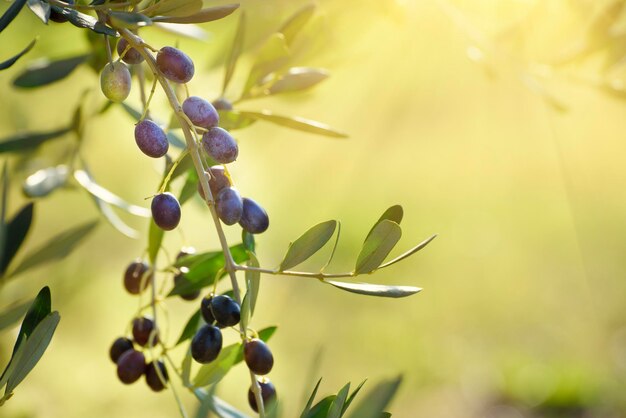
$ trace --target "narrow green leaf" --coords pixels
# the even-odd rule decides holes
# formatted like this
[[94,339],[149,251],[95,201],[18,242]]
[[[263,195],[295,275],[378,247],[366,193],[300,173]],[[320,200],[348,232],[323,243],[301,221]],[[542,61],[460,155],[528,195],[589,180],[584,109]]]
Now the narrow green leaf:
[[6,245],[7,228],[6,215],[6,210],[8,203],[9,179],[7,167],[8,167],[7,161],[5,160],[2,170],[2,176],[0,180],[0,188],[1,186],[0,195],[0,263],[5,263],[3,261]]
[[219,126],[229,131],[233,130],[242,129],[254,124],[258,119],[248,115],[245,115],[237,111],[233,110],[227,111],[221,110],[218,111],[220,118],[219,122]]
[[54,61],[41,60],[32,64],[13,81],[13,86],[24,88],[31,88],[44,86],[63,79],[68,76],[81,64],[87,61],[88,55],[81,55],[73,57]]
[[282,75],[275,81],[274,81],[266,91],[266,94],[273,95],[283,93],[293,92],[306,90],[314,86],[328,78],[329,74],[326,70],[318,68],[296,67],[288,69],[288,72]]
[[152,25],[152,20],[147,16],[140,13],[132,12],[113,11],[109,11],[108,14],[110,18],[113,25],[118,27],[122,27],[134,30],[138,29],[138,28]]
[[254,235],[242,229],[242,242],[246,250],[252,253],[256,252],[255,251],[255,242]]
[[69,167],[65,165],[58,165],[58,166],[41,169],[26,178],[22,188],[23,191],[26,196],[34,198],[40,198],[48,195],[57,189],[65,185],[69,176]]
[[[29,337],[40,322],[51,313],[51,296],[49,287],[45,285],[39,292],[30,306],[22,323],[18,336],[17,341],[21,341],[23,337]],[[18,347],[17,342],[12,352],[14,352],[14,354]]]
[[183,25],[171,23],[154,22],[153,26],[166,32],[196,40],[205,41],[209,38],[209,34],[205,30],[198,26],[193,24],[189,24]]
[[378,269],[384,268],[394,264],[410,256],[419,251],[425,247],[433,240],[438,236],[435,234],[409,250],[395,258],[379,266]]
[[68,127],[52,131],[36,133],[19,134],[5,139],[0,142],[0,153],[11,152],[20,152],[35,148],[47,141],[61,137],[72,130],[72,129]]
[[381,413],[385,410],[396,393],[402,381],[402,377],[400,376],[396,378],[388,381],[383,381],[370,390],[366,397],[362,399],[349,416],[351,418],[380,418]]
[[246,292],[246,293],[243,298],[241,303],[240,314],[240,320],[242,325],[244,329],[248,328],[249,321],[251,316],[250,311],[250,297],[249,292]]
[[27,254],[19,265],[9,272],[7,277],[16,276],[32,268],[41,266],[46,263],[64,258],[77,246],[83,241],[86,237],[97,225],[99,221],[91,221],[70,229],[57,235],[41,246]]
[[331,252],[328,258],[326,263],[324,265],[320,270],[322,272],[329,266],[333,259],[339,242],[341,230],[341,224],[338,220],[337,223],[337,232],[334,244]]
[[322,378],[320,378],[317,382],[311,394],[308,399],[307,403],[300,416],[300,418],[305,418],[311,409],[311,407],[315,399],[318,390],[322,380]]
[[164,235],[164,230],[157,226],[153,219],[151,219],[149,229],[149,244],[148,249],[149,259],[152,265],[156,262],[156,259],[161,246]]
[[89,29],[97,33],[108,35],[114,37],[118,37],[117,31],[109,27],[98,21],[95,17],[81,13],[74,9],[58,7],[53,5],[52,9],[67,18],[71,24],[77,27]]
[[225,66],[225,74],[222,89],[222,94],[223,96],[235,71],[238,59],[242,52],[245,33],[245,15],[244,11],[241,11],[235,35],[232,46],[229,51]]
[[299,10],[287,20],[279,30],[284,36],[288,45],[292,44],[295,38],[300,31],[306,24],[314,14],[316,6],[314,4],[310,4],[303,7]]
[[197,195],[198,185],[199,180],[195,169],[188,171],[187,177],[184,184],[182,188],[178,199],[181,206],[187,201],[194,196]]
[[343,408],[349,393],[350,387],[350,383],[348,383],[337,393],[336,397],[330,407],[326,418],[340,418],[342,414]]
[[397,298],[406,297],[416,293],[423,289],[410,286],[392,286],[361,283],[350,283],[327,280],[324,280],[324,282],[340,289],[353,293],[372,296],[382,297]]
[[228,16],[234,12],[239,6],[239,4],[232,4],[228,5],[218,6],[200,10],[201,11],[185,16],[158,16],[151,19],[155,22],[175,23],[179,24],[202,23],[218,20]]
[[8,379],[5,395],[12,393],[17,386],[30,372],[41,358],[48,346],[52,338],[60,319],[59,313],[55,311],[44,318],[35,328],[32,333],[23,344],[24,346],[24,352],[12,373]]
[[264,78],[269,74],[276,71],[284,66],[288,61],[290,54],[284,35],[281,33],[273,33],[261,48],[256,58],[244,87],[242,99],[249,96],[253,87],[259,85]]
[[[13,373],[24,354],[24,349],[26,340],[26,336],[23,336],[17,340],[15,346],[17,349],[13,353],[9,361],[0,378],[0,389],[2,389],[6,384],[9,378]],[[0,399],[0,407],[3,403],[11,395],[5,393],[5,396]]]
[[164,16],[188,16],[198,12],[202,9],[202,0],[163,0],[149,7],[142,12],[149,16],[155,16],[159,15]]
[[121,105],[124,110],[130,115],[133,120],[137,122],[141,119],[142,115],[142,113],[136,109],[129,105],[123,102],[122,101]]
[[203,365],[198,371],[193,381],[194,386],[198,387],[202,387],[217,383],[224,377],[233,366],[238,356],[238,352],[242,350],[242,343],[237,342],[221,349],[219,356],[215,360],[208,364]]
[[333,235],[337,226],[337,221],[331,220],[316,225],[311,228],[290,245],[286,254],[280,266],[281,271],[287,270],[303,262],[320,250],[330,239]]
[[170,144],[180,149],[185,149],[186,147],[186,143],[176,134],[170,130],[166,135],[168,140]]
[[124,235],[130,238],[137,239],[139,236],[139,232],[126,224],[115,212],[109,204],[98,197],[90,193],[90,196],[94,202],[97,208],[111,226]]
[[2,32],[13,20],[19,13],[23,7],[26,3],[26,0],[15,0],[8,8],[5,12],[0,18],[0,32]]
[[[246,271],[245,274],[247,289],[250,296],[250,313],[253,317],[258,297],[260,286],[260,272],[256,271]],[[247,265],[251,267],[259,267],[259,262],[256,256],[252,251],[248,251],[248,258]]]
[[178,345],[187,340],[193,337],[200,326],[202,322],[201,319],[201,313],[199,308],[189,319],[184,328],[178,340],[175,345]]
[[74,173],[74,177],[81,186],[87,191],[96,197],[104,201],[105,202],[120,208],[129,213],[140,217],[149,218],[151,217],[151,211],[146,208],[131,204],[95,182],[95,181],[89,173],[83,170],[76,170]]
[[312,407],[308,412],[303,418],[327,418],[330,408],[334,401],[337,395],[331,395],[324,398]]
[[27,5],[29,8],[44,24],[48,24],[49,17],[51,9],[49,3],[38,0],[27,0]]
[[12,305],[5,310],[0,314],[0,331],[1,331],[11,326],[24,316],[28,309],[31,305],[33,301],[31,300],[26,302]]
[[362,387],[363,387],[367,380],[368,379],[364,379],[358,386],[350,395],[345,402],[342,411],[341,416],[343,416],[360,391]]
[[29,44],[29,45],[16,55],[2,62],[0,62],[0,70],[4,70],[10,68],[18,60],[24,55],[30,51],[33,48],[37,41],[37,38],[33,39]]
[[361,251],[357,259],[355,270],[355,274],[363,274],[372,272],[379,267],[399,240],[402,234],[400,226],[394,222],[386,219],[378,222],[363,244]]
[[191,386],[191,382],[190,378],[192,363],[191,347],[189,346],[186,354],[183,360],[181,370],[181,374],[183,385],[187,387]]
[[385,210],[385,211],[373,226],[366,237],[365,241],[367,240],[376,226],[384,220],[389,220],[394,222],[399,225],[402,221],[404,212],[402,206],[398,205],[394,205]]
[[210,406],[210,410],[214,413],[220,418],[249,418],[249,417],[221,399],[215,396],[211,396],[212,401]]
[[258,112],[248,111],[238,111],[240,115],[254,119],[262,120],[290,128],[310,133],[337,138],[347,138],[346,134],[336,130],[328,125],[315,121],[310,120],[295,116],[293,117],[283,116],[275,114],[268,110],[263,110]]
[[7,268],[21,246],[30,228],[32,222],[34,203],[31,202],[22,208],[7,225],[6,234],[8,239],[4,248],[4,253],[0,263],[0,277],[4,274]]

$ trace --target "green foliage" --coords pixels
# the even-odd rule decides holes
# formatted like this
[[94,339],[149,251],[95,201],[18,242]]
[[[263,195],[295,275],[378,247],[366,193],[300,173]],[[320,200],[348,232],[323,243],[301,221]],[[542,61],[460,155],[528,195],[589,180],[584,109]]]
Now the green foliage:
[[290,245],[288,250],[280,266],[281,271],[287,270],[303,262],[320,250],[330,239],[333,235],[337,226],[338,222],[334,220],[330,220],[319,224],[311,228]]

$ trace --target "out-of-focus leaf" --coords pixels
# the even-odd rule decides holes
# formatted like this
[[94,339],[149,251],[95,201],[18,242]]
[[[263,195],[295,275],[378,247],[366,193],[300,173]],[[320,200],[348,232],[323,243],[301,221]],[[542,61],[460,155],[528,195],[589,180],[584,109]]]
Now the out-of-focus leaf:
[[142,113],[137,110],[129,105],[123,102],[122,101],[121,105],[124,110],[137,122],[141,119]]
[[126,236],[130,238],[136,239],[139,235],[138,231],[127,225],[116,213],[109,204],[105,202],[97,196],[90,194],[100,213],[104,216],[108,223],[121,233]]
[[5,271],[24,241],[31,225],[33,214],[34,203],[29,203],[20,210],[8,224],[6,227],[6,233],[7,239],[0,265],[0,276],[4,275]]
[[310,4],[303,7],[299,10],[287,20],[279,30],[284,36],[288,45],[292,44],[295,38],[300,31],[306,24],[314,14],[316,6],[314,4]]
[[92,230],[97,226],[98,221],[91,221],[70,229],[53,237],[48,241],[25,256],[20,264],[8,273],[8,277],[16,276],[30,269],[52,261],[64,258],[77,246],[81,243]]
[[324,280],[324,282],[340,289],[353,293],[372,296],[394,298],[406,297],[415,294],[423,289],[410,286],[392,286],[372,284],[362,283],[350,283],[328,280]]
[[72,127],[68,127],[52,131],[33,133],[20,134],[7,138],[0,142],[0,153],[9,152],[18,152],[34,148],[49,140],[55,139],[60,137],[71,131]]
[[330,407],[328,413],[327,418],[341,418],[343,411],[344,405],[348,396],[350,387],[350,383],[348,383],[337,393],[336,397]]
[[317,382],[309,398],[308,399],[307,403],[300,416],[300,418],[302,418],[306,417],[311,408],[312,405],[322,380],[322,378],[320,378]]
[[153,219],[151,219],[149,229],[149,244],[148,249],[149,259],[153,265],[154,264],[161,246],[164,235],[164,230],[157,226]]
[[251,317],[250,308],[250,298],[249,291],[248,293],[247,291],[242,300],[240,310],[240,322],[244,329],[247,329]]
[[[2,389],[6,384],[10,376],[12,376],[14,371],[21,360],[24,354],[25,343],[27,338],[23,336],[16,341],[17,350],[14,351],[10,359],[8,364],[0,377],[0,389]],[[5,401],[12,395],[6,393],[0,400],[0,406],[2,406]]]
[[188,16],[198,12],[202,9],[203,0],[163,0],[141,11],[148,16],[155,16],[159,15],[164,16]]
[[245,15],[244,11],[241,11],[238,24],[233,43],[226,61],[225,68],[225,72],[222,90],[222,94],[223,96],[235,71],[238,59],[242,52],[245,33]]
[[205,30],[200,27],[196,25],[190,24],[182,25],[171,23],[154,22],[153,26],[167,32],[197,40],[205,41],[209,38],[209,34]]
[[37,37],[34,40],[29,43],[29,45],[16,55],[9,59],[2,62],[0,62],[0,70],[4,70],[9,68],[20,58],[27,53],[33,48],[37,41]]
[[281,93],[300,91],[305,90],[312,87],[328,78],[329,74],[326,70],[318,68],[294,67],[295,68],[290,68],[288,72],[282,75],[275,81],[271,85],[266,91],[266,94],[273,95]]
[[217,383],[225,376],[235,363],[239,351],[242,350],[242,343],[239,342],[222,348],[218,357],[210,363],[203,365],[198,371],[194,379],[193,384],[197,387],[202,387]]
[[199,308],[189,319],[178,340],[175,345],[178,345],[194,336],[201,323],[201,313]]
[[[260,286],[260,272],[252,271],[246,271],[245,274],[247,289],[250,296],[250,311],[251,317],[254,313],[258,297]],[[249,251],[247,265],[251,267],[259,267],[259,262],[256,256],[253,252]]]
[[365,383],[366,383],[367,379],[364,379],[358,386],[350,395],[345,402],[343,408],[341,415],[342,416],[343,416],[358,394]]
[[248,111],[238,111],[239,114],[253,119],[257,119],[266,121],[290,128],[310,133],[337,138],[346,138],[347,135],[325,124],[319,122],[306,119],[295,116],[292,117],[277,115],[268,110],[263,110],[258,112]]
[[281,33],[274,33],[261,48],[256,58],[244,87],[242,98],[249,97],[253,87],[258,85],[267,75],[283,67],[288,61],[290,54],[284,35]]
[[26,302],[18,304],[15,304],[10,307],[6,308],[4,311],[0,313],[0,331],[1,331],[11,326],[23,317],[29,307],[33,301],[31,300]]
[[63,79],[71,73],[81,64],[87,61],[88,55],[81,55],[73,57],[54,61],[40,60],[32,64],[13,81],[13,86],[24,88],[31,88],[44,86]]
[[45,317],[35,328],[30,336],[29,335],[24,343],[23,354],[8,379],[7,386],[5,392],[5,397],[13,392],[17,386],[30,372],[41,358],[48,346],[52,338],[60,319],[59,313],[55,311]]
[[183,16],[157,16],[152,19],[155,22],[176,23],[180,24],[199,23],[203,23],[221,19],[233,13],[239,6],[239,4],[232,4],[228,5],[218,6],[200,10],[200,11],[192,14]]
[[330,239],[333,235],[337,226],[337,221],[331,220],[316,225],[311,228],[290,245],[284,258],[279,267],[281,271],[287,270],[303,262],[320,250]]
[[229,131],[233,130],[242,129],[251,125],[257,121],[257,119],[247,115],[244,115],[237,111],[233,110],[228,111],[222,110],[218,112],[220,117],[219,126]]
[[89,29],[97,33],[108,35],[114,37],[118,37],[117,31],[109,27],[98,21],[95,17],[81,13],[74,9],[58,7],[53,5],[52,9],[58,13],[68,18],[69,22],[75,26]]
[[190,345],[185,356],[183,359],[181,367],[181,374],[183,385],[187,387],[191,386],[190,373],[191,375],[192,359],[191,350]]
[[[212,412],[219,418],[249,418],[249,416],[239,411],[235,408],[218,397],[211,393],[205,397],[203,402],[208,402],[208,409]],[[196,392],[200,390],[202,389],[197,389]]]
[[180,149],[184,149],[186,148],[186,144],[180,137],[170,130],[166,135],[168,140],[170,144]]
[[[188,256],[182,258],[175,263],[175,267],[186,267],[190,270],[185,274],[185,280],[181,280],[170,292],[167,297],[190,293],[212,284],[215,280],[219,279],[218,275],[223,271],[225,264],[223,253],[220,251],[211,252]],[[248,257],[247,252],[242,244],[240,244],[229,248],[235,262],[240,263],[246,261]]]
[[329,256],[326,263],[324,265],[320,270],[322,272],[329,266],[333,259],[339,242],[341,231],[341,224],[338,220],[337,223],[337,232],[333,246],[333,247]]
[[378,269],[384,268],[394,264],[410,256],[419,251],[425,247],[433,240],[438,236],[435,234],[409,250],[397,257],[379,266]]
[[49,287],[45,285],[39,292],[30,306],[22,323],[13,351],[14,354],[19,346],[20,341],[22,341],[22,337],[30,337],[37,325],[46,317],[51,313],[51,295]]
[[8,204],[9,179],[7,167],[7,162],[5,159],[2,169],[2,176],[0,179],[0,248],[0,263],[4,257],[6,245],[7,228],[6,221],[6,212]]
[[365,241],[357,260],[354,272],[357,274],[363,274],[372,272],[380,266],[399,240],[402,234],[400,226],[391,220],[386,219],[377,223]]
[[147,26],[152,25],[152,20],[147,16],[140,13],[132,12],[109,11],[109,15],[112,22],[114,26],[127,28],[130,29],[136,29]]
[[369,391],[367,395],[361,400],[349,416],[349,418],[380,418],[382,413],[387,407],[397,391],[402,381],[402,376],[397,377],[397,378],[381,382]]
[[182,188],[180,193],[179,200],[180,205],[182,205],[188,200],[197,194],[198,187],[198,183],[199,179],[195,170],[189,170],[185,183]]
[[404,215],[403,209],[401,205],[394,205],[385,210],[385,211],[377,221],[372,227],[368,233],[365,240],[366,241],[369,237],[377,225],[384,220],[389,220],[395,222],[399,226],[403,218],[403,213]]
[[41,169],[26,178],[22,188],[25,195],[34,198],[45,197],[55,190],[65,185],[69,175],[69,168],[65,165],[60,165],[58,166]]
[[326,418],[329,412],[330,408],[334,401],[337,395],[331,395],[326,397],[321,400],[311,408],[303,418]]
[[32,12],[45,24],[47,25],[51,9],[49,4],[40,0],[27,0],[27,5]]
[[13,20],[19,13],[25,4],[27,0],[15,0],[7,9],[4,14],[0,18],[0,32],[2,32]]
[[138,216],[147,218],[151,217],[151,211],[146,208],[131,204],[127,202],[118,196],[96,183],[92,177],[85,170],[76,170],[74,173],[74,177],[82,187],[86,189],[90,193],[107,203],[111,204],[120,208],[131,214]]

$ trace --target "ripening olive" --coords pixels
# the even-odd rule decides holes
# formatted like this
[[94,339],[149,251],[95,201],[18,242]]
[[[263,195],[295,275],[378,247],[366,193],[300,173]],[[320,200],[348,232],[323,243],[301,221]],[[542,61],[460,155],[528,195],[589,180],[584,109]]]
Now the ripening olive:
[[219,295],[212,298],[210,305],[211,312],[217,323],[217,327],[224,328],[229,326],[233,326],[239,323],[240,319],[240,306],[233,299],[226,295]]
[[[210,167],[209,172],[210,176],[209,185],[213,199],[217,196],[221,190],[232,185],[229,177],[226,174],[224,167],[217,165],[214,166]],[[205,200],[204,192],[200,183],[198,185],[198,191],[201,197]]]
[[206,100],[196,96],[190,96],[182,104],[183,113],[184,112],[194,125],[205,128],[210,128],[218,125],[219,120],[219,116],[216,110],[211,103]]
[[128,48],[129,44],[125,38],[121,38],[118,43],[116,48],[118,54],[122,60],[128,64],[139,64],[144,61],[143,57],[136,49],[132,47]]
[[114,102],[121,102],[125,100],[130,93],[131,87],[131,75],[129,70],[123,62],[114,62],[112,63],[107,63],[101,73],[100,78],[101,90],[108,99]]
[[[132,331],[133,337],[136,343],[142,346],[146,346],[150,341],[153,347],[159,340],[158,331],[155,331],[155,324],[153,320],[144,316],[139,318],[135,318],[133,321]],[[150,336],[154,333],[154,336]]]
[[148,119],[144,119],[135,126],[134,134],[136,143],[140,150],[146,155],[153,158],[158,158],[167,154],[169,147],[169,143],[165,132],[154,122]]
[[203,134],[202,143],[207,154],[217,162],[223,164],[227,164],[236,160],[238,155],[238,146],[235,140],[230,134],[229,132],[219,127],[213,127]]
[[157,54],[156,63],[157,67],[166,78],[177,83],[187,83],[192,79],[195,70],[193,62],[190,57],[180,50],[172,47],[167,46],[162,48]]

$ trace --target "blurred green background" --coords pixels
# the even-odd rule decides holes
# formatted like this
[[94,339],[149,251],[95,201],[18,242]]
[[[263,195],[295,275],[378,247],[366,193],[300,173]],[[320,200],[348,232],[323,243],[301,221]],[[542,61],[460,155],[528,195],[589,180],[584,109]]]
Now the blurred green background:
[[[253,327],[280,326],[271,344],[276,361],[272,374],[286,417],[297,416],[317,377],[324,376],[321,393],[335,393],[345,382],[376,381],[403,373],[404,383],[390,410],[396,417],[498,417],[626,417],[626,227],[624,99],[620,86],[626,17],[609,14],[611,36],[590,36],[586,30],[612,1],[453,0],[449,2],[404,0],[319,1],[318,15],[307,31],[309,49],[297,64],[329,68],[333,77],[305,94],[256,100],[240,105],[245,110],[267,109],[322,121],[351,134],[348,140],[327,139],[261,122],[235,133],[242,151],[231,172],[239,190],[263,204],[270,214],[271,228],[257,239],[262,266],[276,266],[290,241],[316,222],[338,218],[344,227],[335,269],[350,268],[368,229],[386,207],[398,203],[404,205],[403,238],[393,256],[436,232],[440,237],[414,257],[368,278],[370,282],[421,286],[424,292],[406,299],[388,300],[347,294],[313,280],[264,276]],[[0,307],[33,297],[44,284],[52,286],[53,306],[63,316],[49,351],[0,412],[2,417],[174,417],[178,412],[170,391],[154,395],[142,382],[127,387],[118,382],[107,352],[112,340],[123,333],[138,304],[120,285],[127,262],[142,254],[147,241],[127,239],[103,221],[83,247],[64,261],[15,279],[2,288]],[[0,37],[2,57],[11,55],[39,34],[38,46],[10,70],[0,73],[0,138],[24,131],[53,129],[68,122],[83,90],[92,111],[103,104],[96,73],[83,65],[69,78],[39,90],[15,90],[10,82],[30,61],[40,57],[60,58],[87,51],[85,32],[69,25],[43,25],[26,9]],[[137,205],[158,188],[162,165],[142,156],[133,142],[133,120],[117,106],[88,124],[82,152],[99,183]],[[194,58],[199,72],[189,85],[191,93],[213,99],[220,93],[225,53],[234,35],[236,16],[203,27],[211,34],[206,42],[178,38],[150,28],[142,33],[153,46],[177,44]],[[99,216],[87,194],[75,187],[56,192],[36,203],[36,219],[27,246],[33,248],[62,229]],[[264,39],[305,1],[243,1],[249,20],[245,49],[252,54]],[[184,243],[205,251],[219,246],[207,212],[198,199],[186,206],[180,231],[167,235],[166,248],[174,254]],[[46,145],[28,159],[12,156],[11,214],[25,202],[19,183],[35,170],[58,163],[66,140]],[[219,395],[248,413],[245,395],[249,383],[245,368],[239,365],[221,384]],[[169,300],[169,339],[176,338],[196,304]],[[0,333],[0,365],[6,364],[18,329]],[[236,98],[249,68],[249,53],[240,64],[227,97]],[[166,120],[164,95],[157,93],[154,111]],[[121,214],[130,225],[146,232],[147,222]],[[197,401],[185,392],[184,403],[193,411]],[[227,229],[230,243],[239,240],[235,227]],[[134,92],[129,103],[140,103]]]

